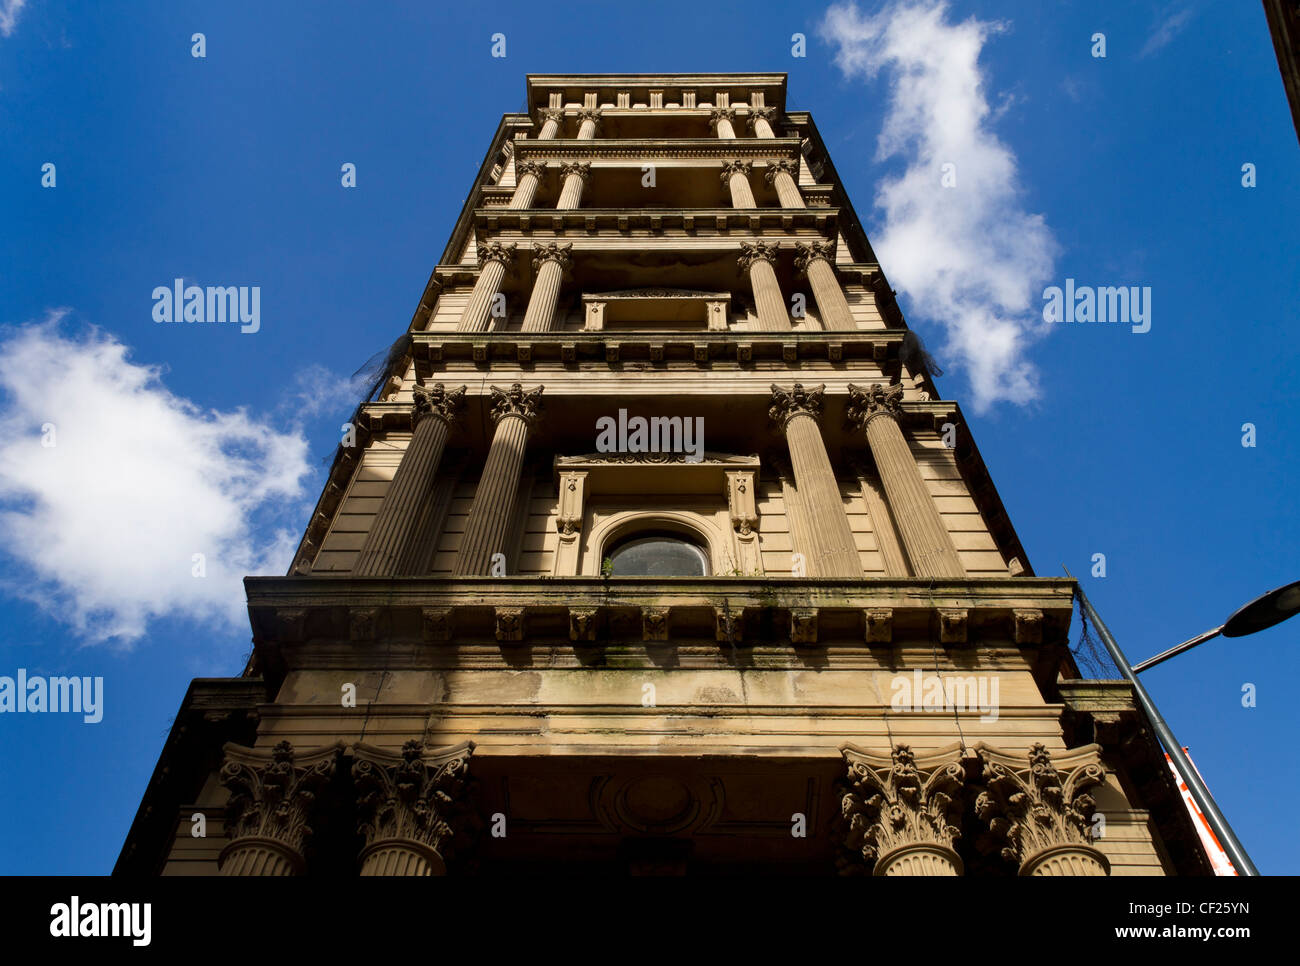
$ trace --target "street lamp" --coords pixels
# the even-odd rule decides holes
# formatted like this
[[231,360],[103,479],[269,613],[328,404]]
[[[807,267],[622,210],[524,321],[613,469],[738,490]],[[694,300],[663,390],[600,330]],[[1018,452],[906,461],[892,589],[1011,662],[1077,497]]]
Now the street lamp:
[[1269,592],[1238,609],[1223,625],[1192,638],[1132,668],[1082,589],[1078,588],[1081,607],[1098,631],[1114,663],[1134,689],[1139,703],[1168,752],[1175,767],[1195,802],[1205,816],[1217,838],[1240,875],[1255,876],[1259,873],[1195,769],[1135,673],[1151,667],[1216,636],[1239,637],[1271,627],[1300,612],[1300,580]]

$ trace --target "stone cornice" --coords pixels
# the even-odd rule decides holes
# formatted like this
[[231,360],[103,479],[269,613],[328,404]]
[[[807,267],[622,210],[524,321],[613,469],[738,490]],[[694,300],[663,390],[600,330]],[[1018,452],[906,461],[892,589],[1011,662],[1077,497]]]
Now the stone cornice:
[[[632,361],[656,363],[691,362],[701,365],[727,360],[738,361],[743,365],[763,360],[780,360],[791,366],[805,360],[822,359],[837,362],[868,359],[878,363],[897,356],[905,330],[861,330],[794,332],[740,331],[714,331],[702,329],[687,332],[595,331],[473,333],[454,331],[413,333],[411,351],[418,375],[426,379],[451,360],[470,361],[487,366],[494,361],[547,362],[566,365],[603,360],[612,366]],[[926,418],[949,415],[954,407],[938,401],[904,407],[923,406]],[[368,412],[383,412],[387,406],[410,410],[401,404],[371,403],[362,408]]]
[[520,161],[531,160],[554,162],[568,161],[621,160],[641,165],[648,161],[678,160],[699,161],[735,160],[786,160],[798,164],[800,145],[799,139],[780,138],[770,139],[741,138],[727,139],[714,138],[648,139],[596,139],[588,140],[569,139],[525,140],[514,142],[516,158]]
[[[834,208],[666,208],[654,209],[642,208],[514,209],[487,207],[474,210],[474,226],[481,235],[509,231],[524,234],[536,232],[569,232],[623,234],[633,231],[667,232],[680,231],[688,238],[741,231],[747,231],[757,236],[768,233],[801,230],[833,236],[838,224],[838,209]],[[637,239],[653,247],[661,246],[667,236],[659,237]]]

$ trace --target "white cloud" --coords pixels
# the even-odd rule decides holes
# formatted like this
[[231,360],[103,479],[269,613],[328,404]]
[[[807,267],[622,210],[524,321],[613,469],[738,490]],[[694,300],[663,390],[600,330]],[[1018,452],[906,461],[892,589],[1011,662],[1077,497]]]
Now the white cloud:
[[[24,581],[8,580],[6,591],[36,603],[90,641],[116,640],[127,644],[143,635],[151,618],[178,617],[214,624],[223,631],[248,632],[242,577],[251,573],[285,573],[298,535],[274,524],[304,518],[303,478],[308,475],[307,443],[298,429],[283,433],[242,409],[225,412],[205,410],[166,389],[159,368],[131,363],[126,345],[96,328],[72,339],[60,332],[61,311],[40,324],[10,330],[0,346],[0,420],[14,435],[0,450],[0,525],[4,551],[31,574]],[[192,554],[205,554],[206,577],[194,577]],[[42,426],[53,423],[55,446],[42,446]]]
[[11,36],[15,28],[19,16],[26,5],[26,0],[0,0],[0,34],[6,37]]
[[1139,53],[1139,59],[1147,57],[1166,46],[1187,24],[1191,20],[1194,10],[1190,7],[1181,7],[1163,17],[1150,36]]
[[[984,44],[1003,25],[969,18],[960,23],[950,22],[945,0],[894,0],[874,15],[862,15],[854,4],[831,6],[821,25],[821,35],[836,47],[836,63],[847,78],[873,79],[883,71],[889,82],[888,101],[875,161],[903,160],[905,171],[881,180],[874,203],[883,213],[883,227],[872,239],[889,280],[908,297],[918,314],[946,328],[947,342],[935,355],[965,371],[973,389],[973,407],[981,412],[997,401],[1028,402],[1039,395],[1037,370],[1025,357],[1027,344],[1041,331],[1041,294],[1051,276],[1058,247],[1043,217],[1022,208],[1016,158],[991,130],[992,117],[979,60]],[[942,187],[944,164],[955,165],[956,187]]]

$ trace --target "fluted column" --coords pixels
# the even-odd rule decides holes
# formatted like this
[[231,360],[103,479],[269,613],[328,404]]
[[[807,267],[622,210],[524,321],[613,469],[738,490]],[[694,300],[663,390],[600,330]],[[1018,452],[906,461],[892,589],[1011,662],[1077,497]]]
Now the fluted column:
[[841,803],[842,820],[847,823],[844,844],[857,861],[859,857],[875,876],[960,876],[964,866],[953,845],[961,834],[960,826],[968,768],[977,764],[976,759],[964,757],[959,746],[951,746],[938,753],[919,758],[905,745],[899,744],[888,758],[872,755],[847,745],[842,751],[848,767],[847,787]]
[[577,139],[582,140],[587,140],[595,138],[602,119],[600,109],[588,109],[580,112],[578,116],[579,120],[579,128]]
[[540,111],[540,116],[543,122],[542,126],[537,136],[537,140],[549,140],[557,137],[562,123],[563,111],[558,109],[548,109]]
[[775,115],[775,109],[770,107],[763,108],[750,108],[746,122],[753,131],[756,137],[771,139],[777,137],[770,123]]
[[513,261],[517,243],[505,244],[494,242],[480,247],[477,254],[480,272],[458,324],[458,331],[483,331],[487,329],[493,301],[499,290],[508,267]]
[[526,332],[550,331],[562,282],[572,263],[571,257],[572,243],[562,244],[552,242],[545,245],[533,245],[532,267],[535,273],[535,280],[521,329]]
[[742,269],[748,273],[759,318],[759,329],[763,331],[789,331],[791,327],[789,316],[774,269],[779,243],[758,241],[754,243],[742,243],[738,263]]
[[544,173],[545,167],[544,162],[530,161],[516,163],[516,188],[507,208],[512,209],[525,209],[531,207],[535,198],[537,188]]
[[887,388],[878,383],[864,389],[850,384],[849,419],[862,427],[882,482],[891,512],[915,577],[960,578],[967,576],[954,545],[900,426],[902,387],[897,385]]
[[796,243],[795,268],[807,275],[817,305],[822,329],[836,331],[856,330],[857,325],[833,266],[835,242],[813,242],[809,244]]
[[862,578],[863,571],[839,487],[821,435],[819,424],[824,385],[807,391],[797,382],[790,391],[773,384],[769,414],[785,433],[795,482],[808,517],[808,544],[806,551],[809,577]]
[[472,503],[454,573],[458,576],[488,576],[492,555],[501,552],[511,519],[530,428],[538,414],[543,386],[525,393],[518,382],[508,390],[490,386],[493,402],[492,415],[496,428],[483,471]]
[[366,841],[360,855],[360,876],[429,876],[445,874],[447,862],[453,857],[457,838],[465,838],[469,760],[475,745],[471,742],[437,750],[427,749],[421,741],[409,740],[399,754],[361,743],[354,746],[353,776],[357,791],[358,829]]
[[718,139],[736,139],[736,134],[734,128],[734,123],[736,116],[736,110],[729,108],[713,109],[710,115],[710,125],[715,131]]
[[1053,758],[1042,743],[1035,743],[1027,756],[1001,753],[980,742],[976,750],[983,763],[983,777],[986,788],[975,801],[975,812],[987,824],[993,837],[1003,843],[1001,857],[1018,865],[1021,876],[1109,876],[1109,860],[1091,842],[1091,820],[1097,806],[1086,790],[1105,782],[1105,771],[1099,760],[1100,745],[1094,744],[1071,750]]
[[574,209],[579,207],[585,184],[590,175],[591,165],[586,162],[574,162],[561,165],[561,173],[563,180],[562,188],[557,205],[557,209]]
[[770,163],[765,174],[765,181],[775,188],[782,208],[806,208],[805,203],[796,181],[797,165],[793,162],[783,159]]
[[225,828],[229,841],[218,858],[219,875],[227,876],[286,876],[302,874],[305,870],[304,845],[313,832],[310,822],[318,801],[333,779],[341,743],[298,756],[289,741],[282,741],[269,752],[227,742],[223,749],[225,757],[218,779],[231,793],[226,809]]
[[752,167],[751,162],[740,160],[723,162],[721,176],[722,183],[728,187],[733,207],[738,208],[756,208],[757,204],[749,180]]
[[364,542],[353,570],[355,576],[395,575],[408,542],[414,533],[417,516],[433,484],[451,426],[464,399],[465,385],[448,393],[442,383],[426,387],[416,387],[413,414],[414,432]]

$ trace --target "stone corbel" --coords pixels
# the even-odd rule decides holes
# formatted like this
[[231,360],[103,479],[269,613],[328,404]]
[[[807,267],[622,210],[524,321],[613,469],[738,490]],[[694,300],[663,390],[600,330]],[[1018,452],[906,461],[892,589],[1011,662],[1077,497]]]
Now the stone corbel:
[[724,331],[728,330],[727,307],[728,303],[724,300],[706,302],[707,310],[707,327],[709,331]]
[[1038,609],[1014,610],[1014,640],[1017,645],[1042,644],[1043,612]]
[[495,607],[494,612],[495,635],[498,642],[520,642],[523,637],[524,611],[523,607]]
[[572,641],[579,642],[589,642],[595,640],[596,625],[598,612],[596,608],[572,608],[568,608],[569,623],[569,636]]
[[864,610],[865,639],[866,643],[892,643],[892,629],[893,611],[889,608],[874,608]]
[[756,483],[754,470],[727,471],[726,476],[729,511],[731,523],[735,536],[737,551],[737,568],[742,575],[762,573],[762,566],[757,537],[758,515],[756,505]]
[[963,644],[968,642],[968,609],[938,609],[938,617],[940,644]]
[[578,572],[580,551],[579,540],[584,518],[585,484],[587,476],[587,471],[565,471],[560,474],[558,508],[556,523],[560,535],[553,570],[555,576],[575,576]]
[[585,317],[585,331],[599,331],[604,329],[604,313],[606,306],[606,302],[588,301],[585,305],[586,312]]
[[790,613],[790,632],[792,644],[816,644],[818,636],[818,608],[791,608]]
[[664,641],[668,640],[670,610],[666,607],[642,607],[643,641]]

